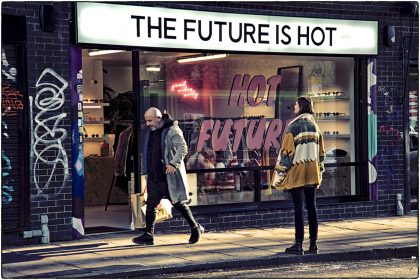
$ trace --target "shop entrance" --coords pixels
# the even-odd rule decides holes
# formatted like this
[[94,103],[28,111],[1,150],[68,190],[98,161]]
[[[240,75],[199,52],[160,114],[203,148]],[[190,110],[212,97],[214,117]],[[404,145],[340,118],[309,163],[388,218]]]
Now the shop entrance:
[[[139,53],[139,60],[135,62],[139,65],[138,81],[133,81],[133,55],[131,51],[115,51],[83,49],[82,54],[83,82],[84,186],[84,196],[85,230],[86,234],[134,229],[131,219],[131,213],[129,203],[130,193],[140,191],[140,186],[134,186],[135,158],[140,159],[141,155],[135,152],[135,145],[142,146],[141,139],[137,139],[134,129],[136,105],[136,97],[139,103],[137,107],[140,125],[145,110],[150,107],[157,107],[164,110],[169,109],[165,97],[166,82],[164,75],[164,61],[174,54],[143,51]],[[139,127],[140,135],[143,130]],[[139,87],[135,89],[135,82]]]
[[132,150],[134,109],[132,74],[132,55],[130,51],[119,51],[113,52],[88,49],[82,49],[83,79],[83,115],[84,163],[84,190],[85,230],[86,234],[114,231],[129,230],[131,221],[130,217],[128,188],[131,175],[133,171],[133,159],[134,155]]

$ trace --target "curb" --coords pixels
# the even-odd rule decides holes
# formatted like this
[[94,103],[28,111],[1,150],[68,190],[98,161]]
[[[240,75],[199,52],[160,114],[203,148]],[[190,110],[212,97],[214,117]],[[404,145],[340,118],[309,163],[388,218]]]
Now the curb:
[[[418,257],[418,246],[410,246],[406,247],[394,248],[372,249],[357,251],[330,253],[298,256],[282,253],[273,257],[257,259],[246,259],[218,262],[176,266],[164,266],[152,268],[137,268],[130,270],[117,271],[109,269],[109,272],[103,269],[100,271],[92,271],[84,273],[76,273],[72,274],[68,272],[65,274],[61,272],[33,275],[30,277],[37,278],[98,278],[102,279],[117,278],[137,278],[145,276],[190,272],[202,270],[242,268],[246,268],[260,266],[266,266],[286,264],[301,263],[331,262],[342,261],[373,260],[377,259],[398,258],[405,258]],[[18,278],[25,278],[29,276]]]

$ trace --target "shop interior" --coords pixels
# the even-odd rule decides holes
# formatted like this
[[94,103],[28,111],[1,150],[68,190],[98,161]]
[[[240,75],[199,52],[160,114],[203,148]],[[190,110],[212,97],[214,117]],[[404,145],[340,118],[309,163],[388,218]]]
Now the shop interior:
[[[86,232],[90,233],[120,229],[130,229],[130,222],[127,193],[115,185],[114,160],[116,147],[114,147],[115,139],[115,125],[111,128],[110,114],[119,112],[117,99],[111,103],[121,92],[122,105],[127,101],[126,108],[132,109],[129,104],[132,99],[131,52],[123,52],[108,54],[97,53],[86,48],[82,52],[83,78],[84,149],[85,209],[85,224]],[[133,122],[133,115],[128,112],[118,121],[121,126],[130,126]]]
[[[144,109],[153,106],[167,111],[178,121],[188,144],[189,152],[185,160],[187,170],[200,169],[275,165],[278,149],[248,151],[244,147],[248,137],[244,132],[238,150],[232,152],[231,147],[234,141],[234,135],[229,135],[229,148],[221,152],[214,152],[208,145],[200,152],[196,152],[197,134],[203,121],[207,118],[223,121],[230,119],[244,118],[248,120],[283,119],[283,128],[292,118],[290,109],[298,95],[310,96],[313,100],[318,123],[324,134],[328,163],[354,162],[354,99],[353,60],[348,58],[247,55],[231,54],[219,59],[181,63],[178,58],[201,57],[206,54],[144,51],[140,53],[140,93],[144,98]],[[87,233],[132,229],[129,199],[133,155],[129,147],[132,142],[133,110],[132,73],[132,53],[128,51],[118,51],[111,53],[99,53],[85,48],[82,53],[83,71],[83,89],[85,189],[85,227]],[[249,172],[217,172],[202,174],[188,174],[192,198],[191,205],[223,204],[254,201],[254,175]],[[278,73],[284,77],[279,90],[283,93],[278,104],[271,106],[256,106],[246,101],[243,107],[227,106],[232,86],[232,76],[245,73],[253,77],[261,76],[267,80]],[[355,167],[327,167],[320,196],[355,195]],[[262,201],[287,199],[283,193],[274,191],[270,194],[262,193]],[[263,189],[267,188],[271,176],[270,171],[262,171]],[[256,101],[259,97],[257,87],[250,95]],[[261,104],[268,100],[268,88],[266,92]],[[267,120],[265,130],[270,125]]]
[[[133,167],[133,154],[130,150],[134,139],[132,136],[134,116],[133,109],[134,104],[132,88],[132,53],[128,51],[106,51],[87,49],[82,49],[83,82],[83,108],[84,124],[83,128],[84,138],[85,222],[86,233],[92,233],[134,229],[129,208],[129,194],[134,192],[131,179]],[[140,76],[141,94],[151,92],[144,101],[144,109],[153,106],[165,109],[165,100],[158,97],[165,92],[164,70],[165,60],[175,57],[187,55],[183,53],[151,53],[146,51],[141,53],[140,62]],[[129,140],[129,148],[119,147],[118,143],[122,144]],[[127,157],[123,165],[121,159]]]

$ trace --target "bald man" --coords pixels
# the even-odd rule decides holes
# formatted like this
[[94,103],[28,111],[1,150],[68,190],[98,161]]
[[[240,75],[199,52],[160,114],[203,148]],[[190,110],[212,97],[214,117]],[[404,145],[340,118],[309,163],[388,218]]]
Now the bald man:
[[147,191],[148,195],[146,213],[146,226],[144,234],[133,239],[133,242],[137,244],[154,245],[154,232],[156,213],[156,207],[162,198],[167,198],[186,220],[191,228],[191,235],[188,243],[193,244],[198,242],[202,233],[204,232],[204,228],[199,224],[195,220],[190,209],[186,203],[189,199],[188,192],[188,185],[185,166],[183,161],[187,151],[187,145],[177,121],[175,121],[167,114],[162,114],[160,110],[154,107],[150,107],[144,114],[147,130],[145,134],[143,154],[142,158],[143,164],[143,169],[147,175]]

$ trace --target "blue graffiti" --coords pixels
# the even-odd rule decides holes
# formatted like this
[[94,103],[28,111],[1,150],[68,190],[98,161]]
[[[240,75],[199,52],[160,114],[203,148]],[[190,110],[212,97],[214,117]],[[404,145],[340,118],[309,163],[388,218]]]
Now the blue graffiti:
[[2,164],[2,203],[7,204],[8,204],[13,201],[12,192],[14,191],[13,186],[10,185],[9,181],[6,177],[10,174],[12,170],[11,161],[7,155],[5,153],[3,149],[2,150],[2,159],[5,163]]

